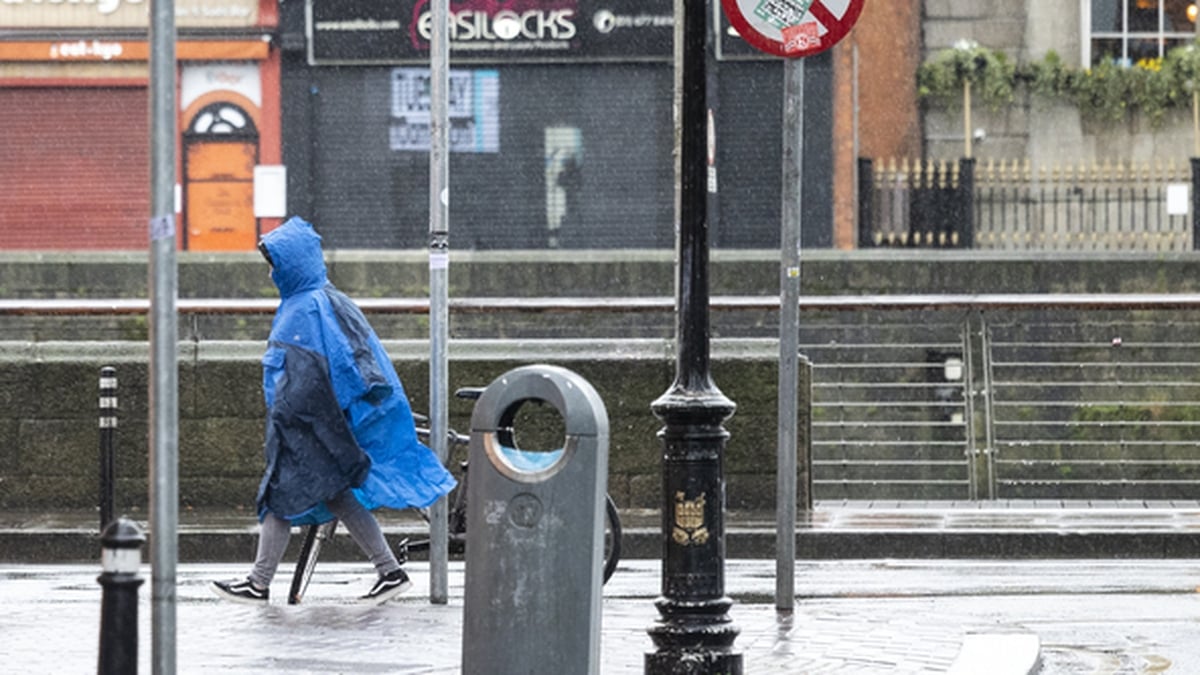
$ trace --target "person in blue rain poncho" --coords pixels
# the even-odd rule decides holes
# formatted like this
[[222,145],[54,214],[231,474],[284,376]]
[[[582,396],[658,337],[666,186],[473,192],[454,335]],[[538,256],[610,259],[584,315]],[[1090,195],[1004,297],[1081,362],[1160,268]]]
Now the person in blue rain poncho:
[[269,586],[286,549],[292,525],[322,523],[337,517],[377,569],[378,581],[360,601],[380,604],[412,586],[388,545],[371,510],[378,508],[427,507],[451,490],[456,482],[431,450],[418,441],[409,401],[382,344],[358,307],[328,281],[319,234],[304,220],[295,216],[263,237],[258,247],[271,266],[271,276],[282,298],[275,315],[263,361],[263,387],[267,411],[264,451],[266,466],[256,499],[261,526],[255,563],[247,579],[211,584],[217,594],[236,601],[268,604]]

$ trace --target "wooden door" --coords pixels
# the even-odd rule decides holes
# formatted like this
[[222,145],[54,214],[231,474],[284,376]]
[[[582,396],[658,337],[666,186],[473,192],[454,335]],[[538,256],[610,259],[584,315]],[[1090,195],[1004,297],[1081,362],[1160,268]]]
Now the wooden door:
[[185,169],[186,179],[185,248],[198,251],[254,250],[258,234],[253,208],[254,167],[257,161],[257,144],[251,141],[210,140],[206,139],[189,142],[186,147]]

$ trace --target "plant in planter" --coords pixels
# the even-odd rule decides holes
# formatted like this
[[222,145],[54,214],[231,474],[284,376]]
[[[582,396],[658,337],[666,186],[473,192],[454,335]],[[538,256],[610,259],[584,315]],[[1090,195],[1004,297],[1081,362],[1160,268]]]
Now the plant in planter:
[[973,40],[961,40],[953,47],[939,51],[918,69],[918,92],[920,96],[936,98],[948,106],[954,106],[961,95],[964,118],[965,157],[971,158],[972,153],[971,107],[973,93],[994,110],[1013,100],[1016,69],[1003,52],[983,47]]
[[1171,50],[1164,59],[1145,59],[1129,66],[1107,60],[1085,70],[1068,66],[1056,52],[1050,51],[1040,60],[1020,65],[1011,64],[1003,52],[982,47],[972,41],[961,41],[952,48],[939,51],[918,69],[918,92],[921,97],[934,99],[951,109],[962,101],[968,153],[970,157],[970,109],[972,93],[994,109],[1011,102],[1018,84],[1024,83],[1033,95],[1044,98],[1070,101],[1078,107],[1083,117],[1110,124],[1125,119],[1133,112],[1141,114],[1153,125],[1161,124],[1168,110],[1183,105],[1190,98],[1192,103],[1196,154],[1200,157],[1200,42]]
[[1119,122],[1133,111],[1141,112],[1154,126],[1160,124],[1167,110],[1174,106],[1177,98],[1170,68],[1162,59],[1145,59],[1130,67],[1123,66],[1111,61],[1104,61],[1089,69],[1082,70],[1066,67],[1057,52],[1051,51],[1040,61],[1032,63],[1022,69],[1020,77],[1028,82],[1032,93],[1043,98],[1066,99],[1076,104],[1083,116],[1105,123]]
[[1164,62],[1164,69],[1169,75],[1172,94],[1177,98],[1191,97],[1193,120],[1194,156],[1200,156],[1200,42],[1170,50]]

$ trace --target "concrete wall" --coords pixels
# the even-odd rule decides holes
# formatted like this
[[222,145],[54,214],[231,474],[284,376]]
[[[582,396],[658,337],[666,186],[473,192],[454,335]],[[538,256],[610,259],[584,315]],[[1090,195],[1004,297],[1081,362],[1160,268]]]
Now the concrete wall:
[[[147,344],[137,338],[111,342],[53,341],[75,321],[50,318],[37,338],[22,337],[29,317],[0,314],[0,436],[0,508],[92,507],[98,497],[98,370],[109,363],[119,368],[121,413],[118,447],[119,503],[123,508],[146,504],[147,451]],[[551,362],[577,371],[594,385],[607,405],[612,431],[610,490],[623,506],[658,506],[661,423],[650,413],[650,404],[668,389],[675,374],[669,315],[600,316],[607,339],[595,339],[601,326],[581,325],[579,318],[529,314],[512,319],[455,317],[450,366],[451,387],[486,384],[513,366]],[[974,293],[1163,293],[1200,291],[1200,257],[1194,254],[1040,255],[916,250],[837,253],[831,251],[805,252],[802,289],[805,294]],[[251,507],[262,463],[261,341],[223,342],[209,335],[180,346],[180,494],[184,507]],[[739,338],[713,341],[715,383],[739,408],[727,424],[731,437],[725,463],[730,508],[768,508],[774,500],[777,329],[771,313],[721,318],[714,334]],[[673,286],[673,259],[663,252],[454,254],[451,275],[453,296],[670,296]],[[145,297],[145,255],[0,255],[0,295],[8,299],[40,297]],[[338,252],[328,257],[335,282],[356,297],[424,296],[427,260],[423,252]],[[197,256],[180,255],[181,297],[265,297],[274,295],[257,255]],[[779,268],[777,252],[714,252],[711,287],[716,295],[777,296]],[[407,317],[407,334],[390,324],[381,332],[418,411],[428,402],[428,348],[420,321]],[[453,401],[452,426],[467,431],[470,404]],[[569,328],[583,336],[575,340],[529,339],[533,330],[543,338]]]
[[[1192,253],[1022,251],[1018,252],[904,249],[851,251],[803,250],[802,294],[987,293],[1191,291],[1197,289],[1200,257]],[[670,251],[559,251],[451,252],[450,280],[451,297],[671,297],[674,292],[674,253]],[[147,255],[139,253],[95,253],[29,254],[0,251],[0,299],[85,298],[147,298]],[[354,298],[428,298],[428,254],[423,251],[330,251],[326,256],[331,281]],[[278,298],[258,253],[213,255],[182,253],[178,255],[179,298]],[[713,295],[778,295],[779,255],[778,250],[713,250],[709,280]],[[0,340],[13,338],[5,332],[4,315],[0,312]]]
[[[146,508],[148,500],[147,381],[146,348],[132,343],[59,343],[0,343],[0,432],[7,441],[0,445],[0,508],[45,510],[94,507],[98,501],[99,433],[97,419],[98,374],[104,364],[118,369],[120,414],[117,435],[117,507],[124,513]],[[656,435],[662,424],[650,411],[650,403],[666,391],[675,375],[671,348],[661,340],[611,342],[599,341],[576,353],[545,343],[495,341],[454,346],[450,367],[451,386],[485,385],[511,368],[532,363],[551,363],[573,369],[594,385],[604,401],[611,423],[609,491],[623,508],[659,506],[661,445]],[[179,491],[182,509],[212,507],[246,509],[250,513],[261,472],[264,409],[261,392],[260,344],[242,343],[181,348],[179,367]],[[730,508],[770,508],[774,500],[776,370],[772,344],[760,341],[722,343],[714,348],[714,378],[723,392],[737,403],[738,411],[726,426],[732,434],[725,460]],[[428,359],[425,343],[389,341],[387,345],[416,410],[423,410],[428,399]],[[470,401],[451,402],[451,427],[469,433]],[[453,466],[466,457],[465,449],[455,454]]]

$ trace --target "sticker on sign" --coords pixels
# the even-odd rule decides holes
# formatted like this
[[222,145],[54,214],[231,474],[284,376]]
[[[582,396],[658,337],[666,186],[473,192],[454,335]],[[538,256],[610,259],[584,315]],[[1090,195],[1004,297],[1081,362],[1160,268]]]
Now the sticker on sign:
[[846,36],[860,16],[865,0],[721,0],[723,9],[730,24],[746,42],[766,53],[791,58],[810,56],[829,49]]

